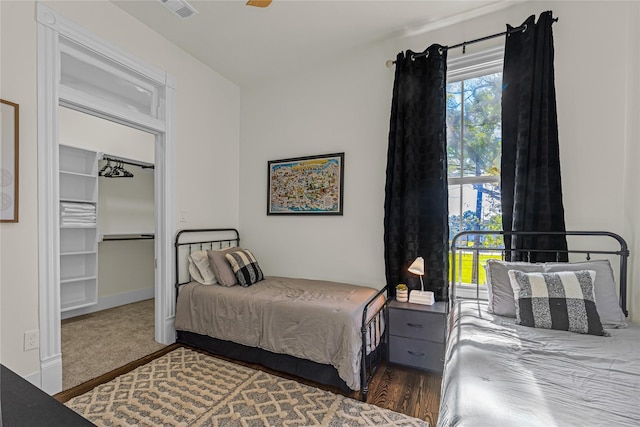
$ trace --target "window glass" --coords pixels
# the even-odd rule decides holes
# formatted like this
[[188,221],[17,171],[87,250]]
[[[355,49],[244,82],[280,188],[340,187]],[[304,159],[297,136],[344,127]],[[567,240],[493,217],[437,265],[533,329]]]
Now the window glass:
[[60,63],[60,85],[89,96],[109,103],[118,108],[122,108],[151,117],[160,119],[164,118],[164,111],[160,110],[164,96],[164,87],[126,67],[96,53],[67,39],[63,39],[61,44]]
[[[483,75],[478,75],[477,69],[469,76],[459,69],[455,71],[455,81],[449,81],[447,85],[447,148],[449,195],[449,217],[450,241],[459,231],[484,230],[502,230],[500,184],[501,128],[501,107],[502,73],[489,70]],[[457,283],[485,283],[484,265],[488,258],[501,258],[500,250],[489,254],[484,252],[479,257],[476,251],[459,251],[456,261],[458,267],[462,267],[464,272],[461,277],[458,269]],[[502,238],[471,235],[467,241],[458,241],[458,245],[466,246],[470,248],[480,246],[502,247]]]

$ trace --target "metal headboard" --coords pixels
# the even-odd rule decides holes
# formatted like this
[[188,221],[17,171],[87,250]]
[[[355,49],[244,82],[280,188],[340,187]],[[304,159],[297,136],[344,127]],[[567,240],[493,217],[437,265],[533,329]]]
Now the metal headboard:
[[[451,264],[450,301],[455,301],[456,277],[457,272],[456,263],[456,251],[469,251],[477,253],[484,252],[500,252],[504,260],[506,252],[526,254],[526,259],[530,259],[531,253],[555,253],[557,258],[559,253],[576,254],[585,254],[588,261],[592,254],[619,256],[619,302],[624,314],[628,316],[626,296],[627,290],[627,264],[629,253],[626,241],[620,236],[612,232],[598,231],[576,231],[554,232],[515,232],[493,231],[463,231],[454,236],[451,243]],[[616,240],[620,246],[620,250],[582,249],[566,249],[562,250],[540,249],[507,249],[503,247],[469,246],[461,246],[459,242],[468,235],[475,236],[542,236],[563,235],[567,236],[608,237]],[[479,277],[478,271],[480,262],[475,264],[475,278]],[[475,283],[476,287],[476,296],[479,297],[479,283]]]
[[[183,255],[185,260],[188,255],[197,250],[212,249],[219,249],[228,246],[239,246],[240,242],[240,238],[238,230],[234,228],[222,228],[218,229],[185,229],[181,230],[176,234],[174,246],[175,246],[175,276],[176,296],[181,285],[189,283],[190,279],[181,283],[180,279],[180,260]],[[225,236],[209,239],[201,237],[208,234],[215,236]],[[185,255],[185,251],[180,251],[180,247],[189,247]],[[192,241],[187,238],[194,235],[196,239]]]

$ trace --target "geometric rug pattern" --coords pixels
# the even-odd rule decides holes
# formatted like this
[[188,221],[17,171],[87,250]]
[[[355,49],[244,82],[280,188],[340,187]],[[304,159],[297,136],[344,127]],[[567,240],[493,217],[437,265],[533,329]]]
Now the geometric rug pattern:
[[330,426],[428,426],[427,422],[382,408],[264,372],[236,364],[184,348],[179,348],[169,353],[65,403],[69,407],[99,426]]

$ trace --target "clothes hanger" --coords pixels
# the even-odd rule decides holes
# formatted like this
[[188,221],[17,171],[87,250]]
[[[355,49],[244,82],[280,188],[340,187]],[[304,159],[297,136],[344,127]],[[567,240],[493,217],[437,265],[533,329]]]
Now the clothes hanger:
[[107,175],[113,168],[109,159],[107,162],[99,172],[99,176],[107,176]]

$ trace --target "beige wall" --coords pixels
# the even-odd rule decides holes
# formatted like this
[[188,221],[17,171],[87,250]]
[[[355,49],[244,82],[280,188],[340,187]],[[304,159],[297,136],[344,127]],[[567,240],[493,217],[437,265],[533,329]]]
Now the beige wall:
[[[401,50],[423,51],[431,43],[451,44],[503,31],[507,22],[517,27],[530,15],[551,9],[560,20],[554,25],[556,82],[564,199],[567,229],[610,230],[628,238],[633,254],[640,250],[638,235],[638,124],[638,2],[538,2],[518,3],[509,8],[469,21],[408,38],[390,40],[327,63],[326,67],[243,91],[241,105],[240,221],[244,245],[254,250],[266,273],[342,280],[380,287],[385,284],[383,242],[384,186],[393,72],[383,65]],[[345,150],[345,188],[344,217],[266,217],[266,161],[274,159]],[[640,322],[640,268],[632,264],[631,289],[635,322]],[[504,41],[495,39],[489,43],[469,46],[469,53]],[[461,55],[460,50],[449,55]]]
[[[188,221],[176,223],[177,228],[209,226],[213,223],[237,227],[238,217],[238,192],[239,88],[107,1],[78,1],[74,2],[46,2],[52,8],[101,37],[135,55],[139,58],[174,75],[177,81],[176,166],[176,219],[181,210],[186,211]],[[20,184],[20,223],[1,225],[0,320],[0,361],[23,376],[37,374],[40,368],[38,350],[23,351],[23,333],[39,328],[38,297],[37,143],[36,40],[35,1],[0,1],[1,70],[0,93],[2,98],[18,103],[21,109]]]

